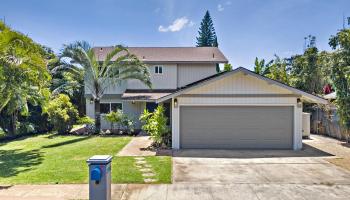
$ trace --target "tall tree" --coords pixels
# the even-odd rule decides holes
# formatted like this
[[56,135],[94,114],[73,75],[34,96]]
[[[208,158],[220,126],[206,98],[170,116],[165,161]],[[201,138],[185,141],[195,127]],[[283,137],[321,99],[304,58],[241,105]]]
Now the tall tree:
[[289,84],[289,77],[286,59],[281,59],[279,56],[275,55],[275,59],[271,60],[269,63],[265,64],[265,60],[263,58],[260,62],[258,58],[255,59],[255,62],[254,71],[259,74],[278,81],[287,84]]
[[279,56],[275,55],[275,60],[274,58],[273,62],[269,67],[269,74],[266,75],[267,77],[281,82],[287,84],[289,84],[289,78],[287,63],[286,59],[281,59]]
[[198,33],[200,35],[196,38],[197,40],[197,47],[209,47],[211,46],[218,47],[217,37],[216,34],[212,19],[208,10],[207,10],[203,19],[202,20]]
[[266,64],[264,59],[261,59],[259,62],[259,60],[256,56],[255,61],[254,72],[263,76],[265,76],[270,73],[270,67],[273,62],[273,60],[271,60],[271,61],[267,63]]
[[[218,43],[216,34],[214,26],[212,19],[208,10],[207,10],[203,19],[200,25],[198,33],[199,35],[200,36],[196,37],[197,41],[197,47],[218,47]],[[220,72],[220,68],[219,64],[216,64],[216,71],[219,72]]]
[[331,77],[336,90],[337,97],[336,102],[338,108],[337,111],[339,113],[342,124],[350,130],[350,29],[344,29],[340,31],[334,36],[331,36],[329,43],[330,46],[336,51],[332,53],[332,64]]
[[303,55],[297,55],[292,57],[290,62],[291,68],[291,84],[295,87],[311,93],[317,94],[321,94],[323,86],[325,85],[324,80],[321,75],[322,69],[321,71],[321,66],[322,66],[320,62],[322,61],[319,57],[318,49],[315,47],[308,47],[305,51]]
[[120,45],[116,46],[105,58],[101,63],[96,57],[94,51],[87,42],[77,42],[66,46],[65,47],[61,56],[63,58],[69,59],[69,62],[65,62],[64,65],[58,67],[78,72],[80,68],[83,68],[84,74],[84,87],[91,93],[95,108],[95,121],[96,133],[99,133],[101,128],[100,101],[109,85],[114,84],[119,84],[122,80],[133,79],[139,80],[149,87],[151,88],[150,73],[146,65],[145,65],[134,55],[129,53],[128,49]]
[[3,129],[10,134],[16,134],[18,115],[29,115],[28,103],[34,105],[44,103],[48,98],[50,93],[48,88],[51,78],[46,67],[47,63],[44,56],[44,49],[28,37],[7,27],[4,23],[0,22],[0,112],[2,116],[7,115],[9,116],[9,123],[4,123],[0,122]]
[[64,67],[57,67],[65,64],[64,58],[61,59],[53,60],[52,61],[49,68],[53,79],[51,85],[52,93],[53,95],[64,94],[68,95],[74,105],[76,105],[80,116],[86,115],[86,104],[84,86],[84,69],[80,67],[75,68],[75,70],[70,69],[68,70]]

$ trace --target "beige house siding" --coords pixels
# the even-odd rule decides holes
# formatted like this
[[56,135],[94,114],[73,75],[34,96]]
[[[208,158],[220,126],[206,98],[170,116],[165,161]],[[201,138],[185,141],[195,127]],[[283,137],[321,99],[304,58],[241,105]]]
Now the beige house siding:
[[177,87],[182,87],[186,85],[199,80],[215,74],[217,73],[216,70],[216,65],[214,64],[178,64],[177,83]]
[[243,71],[238,73],[228,76],[217,81],[211,83],[202,87],[196,88],[187,93],[194,94],[292,94],[291,91],[269,83],[265,81],[249,75],[244,75]]
[[[162,66],[163,73],[161,74],[156,74],[154,69],[156,65],[149,65],[150,74],[151,74],[152,89],[176,89],[177,85],[177,65],[175,64],[157,64],[158,66]],[[149,89],[149,88],[138,80],[128,80],[127,84],[127,88],[130,89]]]
[[[120,94],[124,93],[125,89],[126,91],[127,85],[127,81],[123,80],[118,83],[112,84],[108,84],[108,85],[105,89],[104,95],[105,94]],[[85,94],[91,94],[91,92],[88,87],[85,87]]]

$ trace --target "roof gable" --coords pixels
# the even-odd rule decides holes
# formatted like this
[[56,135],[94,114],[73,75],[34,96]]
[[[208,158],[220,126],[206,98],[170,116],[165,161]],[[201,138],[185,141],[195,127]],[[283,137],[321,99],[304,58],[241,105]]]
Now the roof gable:
[[263,80],[247,75],[242,72],[239,72],[234,74],[212,82],[202,86],[203,87],[196,88],[185,92],[185,94],[290,94],[294,93],[289,90],[269,83]]
[[[287,85],[260,75],[242,67],[236,69],[228,72],[225,72],[208,77],[186,86],[180,89],[176,92],[170,95],[158,99],[158,103],[159,102],[190,92],[204,92],[206,90],[212,94],[223,94],[222,91],[226,89],[232,94],[236,93],[233,83],[240,84],[245,84],[249,85],[250,92],[254,91],[258,94],[267,94],[270,92],[279,92],[276,94],[295,94],[300,96],[307,101],[317,103],[327,104],[329,102],[322,98]],[[246,76],[250,76],[241,79],[241,83],[239,79],[236,79],[236,82],[229,82],[228,87],[232,88],[227,88],[223,87],[223,81],[228,80],[233,80],[241,75]],[[237,92],[244,92],[241,87]],[[246,94],[242,93],[240,94]]]

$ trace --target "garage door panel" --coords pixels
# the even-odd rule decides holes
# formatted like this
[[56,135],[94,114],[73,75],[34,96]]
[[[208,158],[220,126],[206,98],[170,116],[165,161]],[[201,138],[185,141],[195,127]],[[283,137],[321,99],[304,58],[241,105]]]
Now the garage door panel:
[[281,106],[235,106],[182,106],[180,109],[180,144],[181,148],[215,148],[222,149],[226,148],[230,149],[235,148],[260,148],[281,149],[292,148],[293,134],[293,107]]

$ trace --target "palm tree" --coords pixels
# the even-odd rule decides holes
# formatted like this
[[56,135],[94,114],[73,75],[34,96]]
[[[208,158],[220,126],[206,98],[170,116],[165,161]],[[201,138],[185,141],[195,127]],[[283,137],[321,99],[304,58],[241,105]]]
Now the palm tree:
[[84,87],[91,93],[95,106],[94,110],[95,112],[95,121],[96,133],[99,133],[101,128],[100,101],[103,96],[105,91],[110,84],[120,84],[121,80],[134,79],[139,80],[149,87],[151,88],[150,73],[146,65],[145,65],[134,55],[129,53],[128,49],[120,45],[115,46],[113,50],[109,53],[103,61],[99,61],[96,57],[94,51],[88,43],[84,41],[78,42],[69,45],[65,45],[60,57],[62,58],[64,64],[57,67],[61,69],[65,69],[74,73],[80,73],[82,68],[84,72]]

